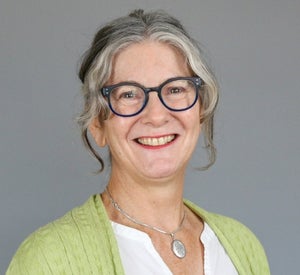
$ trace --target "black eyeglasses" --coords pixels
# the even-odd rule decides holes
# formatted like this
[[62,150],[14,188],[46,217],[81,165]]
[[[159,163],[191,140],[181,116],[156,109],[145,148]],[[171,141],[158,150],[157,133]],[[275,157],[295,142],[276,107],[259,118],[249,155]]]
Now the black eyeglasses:
[[157,92],[159,99],[166,108],[172,111],[184,111],[190,109],[197,102],[199,90],[202,84],[202,79],[199,77],[175,77],[167,80],[157,87],[147,88],[135,82],[122,82],[114,85],[103,87],[101,90],[102,95],[108,98],[108,103],[112,112],[119,116],[126,117],[134,116],[140,113],[145,107],[148,101],[150,92]]

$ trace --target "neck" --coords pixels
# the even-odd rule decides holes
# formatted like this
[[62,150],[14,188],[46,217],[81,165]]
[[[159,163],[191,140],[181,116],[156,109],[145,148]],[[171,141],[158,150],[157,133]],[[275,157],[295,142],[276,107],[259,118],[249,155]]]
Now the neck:
[[[126,177],[123,175],[122,177],[112,176],[109,182],[108,187],[110,193],[114,200],[119,206],[121,208],[132,217],[144,223],[159,227],[167,231],[173,231],[180,223],[182,219],[184,211],[184,207],[182,198],[183,194],[183,177],[179,180],[172,179],[158,180],[151,180],[141,179],[137,181],[136,179]],[[112,220],[119,221],[121,217],[119,213],[112,207],[110,198],[103,192],[103,198],[105,198],[105,204]]]

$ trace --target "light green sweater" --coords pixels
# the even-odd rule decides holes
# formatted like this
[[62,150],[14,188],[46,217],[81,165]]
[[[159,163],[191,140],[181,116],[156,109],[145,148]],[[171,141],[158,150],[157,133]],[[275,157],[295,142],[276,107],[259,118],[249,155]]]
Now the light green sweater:
[[[120,275],[124,273],[114,233],[100,196],[95,194],[85,203],[81,206],[74,209],[59,219],[39,229],[28,237],[20,246],[12,260],[8,268],[6,275],[24,275],[28,274],[32,275],[65,274],[116,274]],[[265,253],[261,245],[254,235],[245,226],[234,220],[226,217],[210,213],[198,207],[189,201],[185,201],[186,205],[190,208],[211,227],[224,247],[240,275],[266,275],[270,274],[268,264]]]

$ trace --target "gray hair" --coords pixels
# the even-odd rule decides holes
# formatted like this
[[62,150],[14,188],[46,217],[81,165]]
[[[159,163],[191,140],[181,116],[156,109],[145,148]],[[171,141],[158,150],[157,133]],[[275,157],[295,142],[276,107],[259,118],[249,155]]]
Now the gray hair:
[[177,48],[183,55],[186,59],[187,63],[195,76],[199,76],[204,82],[199,92],[201,103],[201,115],[200,122],[202,126],[204,136],[205,148],[207,149],[209,161],[207,165],[201,169],[206,169],[215,162],[216,154],[216,150],[213,141],[213,120],[216,106],[218,102],[218,87],[217,82],[213,74],[205,63],[202,57],[202,52],[197,42],[192,39],[178,20],[163,11],[157,11],[146,13],[142,10],[135,10],[127,16],[116,19],[102,27],[96,34],[90,47],[83,57],[79,73],[79,77],[83,84],[82,89],[84,103],[83,110],[77,120],[80,127],[83,141],[87,148],[100,163],[100,172],[104,167],[104,161],[93,147],[88,136],[88,127],[95,118],[98,118],[100,125],[108,118],[110,111],[107,102],[99,92],[102,87],[108,80],[112,71],[112,64],[114,56],[123,49],[132,44],[141,42],[147,40],[162,42]]

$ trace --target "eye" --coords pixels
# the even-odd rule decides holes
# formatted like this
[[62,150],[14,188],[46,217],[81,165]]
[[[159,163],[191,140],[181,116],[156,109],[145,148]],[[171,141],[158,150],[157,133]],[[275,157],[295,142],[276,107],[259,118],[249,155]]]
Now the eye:
[[182,85],[178,86],[179,85],[173,86],[169,86],[164,89],[163,96],[172,97],[180,97],[185,95],[188,91],[187,87],[186,87]]
[[192,83],[190,81],[183,79],[179,79],[181,80],[175,80],[168,83],[163,87],[163,92],[164,96],[176,97],[177,98],[179,96],[183,96],[188,93],[193,89]]
[[180,87],[170,87],[169,89],[169,93],[172,94],[178,94],[184,92],[184,88]]
[[136,86],[128,85],[123,85],[116,87],[112,92],[112,96],[111,100],[117,102],[124,104],[133,104],[138,103],[144,99],[144,93],[142,89]]
[[137,94],[133,91],[126,91],[128,92],[123,92],[119,94],[119,98],[122,99],[122,98],[127,99],[135,98]]
[[122,86],[115,88],[113,91],[114,98],[117,100],[132,99],[136,97],[138,93],[138,89],[136,87],[130,86]]

